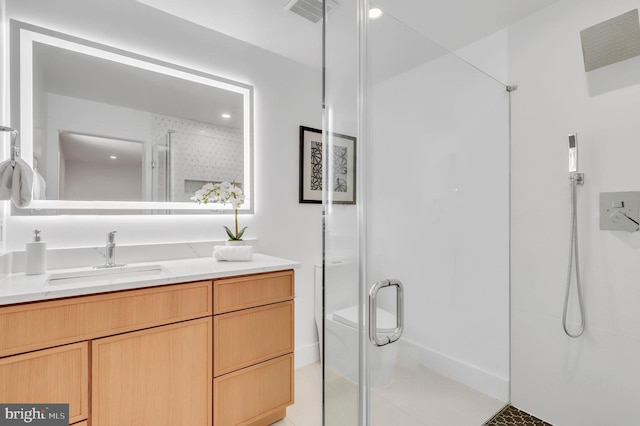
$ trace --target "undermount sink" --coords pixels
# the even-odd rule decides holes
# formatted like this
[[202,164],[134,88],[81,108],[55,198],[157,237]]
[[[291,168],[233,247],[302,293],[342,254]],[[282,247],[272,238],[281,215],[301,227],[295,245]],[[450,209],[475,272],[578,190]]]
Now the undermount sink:
[[47,281],[48,285],[64,285],[78,283],[84,283],[117,279],[129,279],[133,280],[156,276],[166,271],[161,265],[140,265],[138,266],[118,266],[106,268],[89,268],[80,270],[50,274]]

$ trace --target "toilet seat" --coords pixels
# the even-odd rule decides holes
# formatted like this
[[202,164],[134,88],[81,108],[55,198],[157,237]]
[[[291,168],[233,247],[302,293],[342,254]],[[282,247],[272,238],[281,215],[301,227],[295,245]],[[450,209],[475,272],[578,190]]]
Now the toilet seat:
[[[377,331],[380,333],[393,333],[397,327],[395,315],[381,308],[377,308]],[[358,306],[352,306],[347,308],[336,311],[332,314],[335,321],[353,328],[358,328]]]

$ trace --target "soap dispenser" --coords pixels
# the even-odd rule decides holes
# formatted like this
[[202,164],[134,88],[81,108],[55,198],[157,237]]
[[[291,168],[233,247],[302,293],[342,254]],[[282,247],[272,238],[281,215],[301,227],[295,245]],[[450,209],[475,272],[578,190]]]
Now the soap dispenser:
[[47,263],[46,242],[41,241],[40,230],[33,230],[33,241],[26,244],[26,260],[25,275],[36,275],[45,273],[47,268]]

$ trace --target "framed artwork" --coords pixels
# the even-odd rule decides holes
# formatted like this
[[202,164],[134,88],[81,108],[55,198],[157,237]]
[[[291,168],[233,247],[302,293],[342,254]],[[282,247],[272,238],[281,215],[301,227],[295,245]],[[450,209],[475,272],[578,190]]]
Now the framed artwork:
[[[330,162],[327,174],[327,180],[330,186],[329,202],[336,204],[355,204],[356,198],[356,137],[333,133],[329,133],[328,137]],[[300,126],[300,160],[299,203],[321,203],[323,186],[323,151],[322,130]]]

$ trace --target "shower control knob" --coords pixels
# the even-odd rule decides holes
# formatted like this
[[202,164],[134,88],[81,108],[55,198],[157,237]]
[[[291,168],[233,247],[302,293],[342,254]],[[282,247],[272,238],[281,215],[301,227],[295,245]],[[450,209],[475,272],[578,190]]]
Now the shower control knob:
[[623,229],[629,232],[634,232],[640,229],[640,224],[627,216],[623,213],[619,211],[615,211],[614,213],[609,216],[610,220],[614,223],[619,226]]

